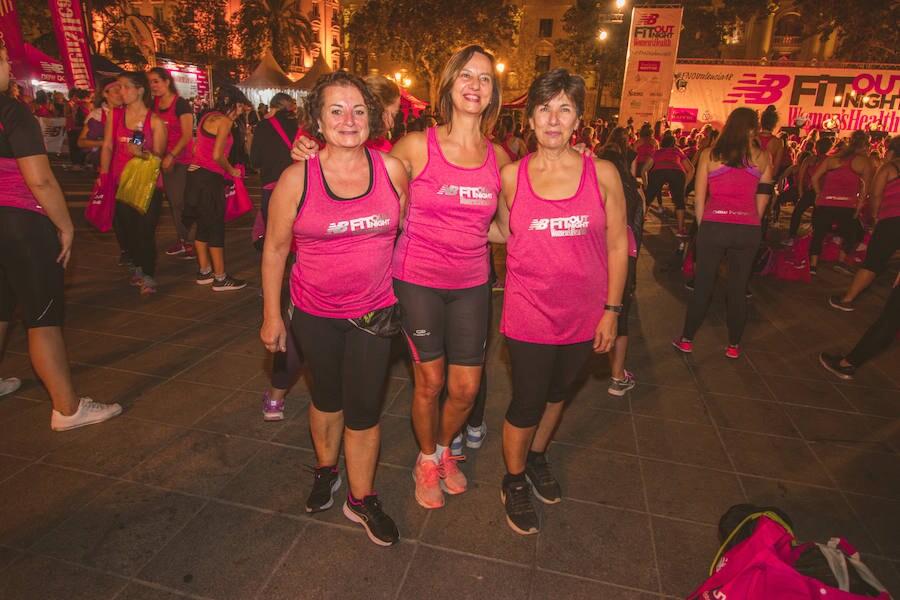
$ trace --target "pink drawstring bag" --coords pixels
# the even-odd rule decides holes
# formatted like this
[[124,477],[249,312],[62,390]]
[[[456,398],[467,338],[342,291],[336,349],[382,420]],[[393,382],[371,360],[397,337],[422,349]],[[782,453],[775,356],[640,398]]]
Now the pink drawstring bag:
[[225,179],[231,181],[232,185],[226,187],[225,198],[226,202],[225,221],[228,222],[237,218],[252,210],[253,205],[243,180],[245,171],[243,165],[237,165],[242,174],[238,178],[233,178],[229,175],[225,174]]
[[[751,536],[731,547],[727,552],[717,554],[709,579],[688,596],[688,600],[862,600],[874,597],[849,592],[851,576],[864,582],[878,593],[877,600],[890,600],[890,596],[875,576],[861,561],[858,552],[842,538],[832,538],[828,544],[799,543],[785,523],[770,512],[749,515],[746,519],[759,518]],[[817,545],[840,588],[835,588],[796,570],[795,565],[801,556],[815,550]]]
[[112,228],[115,207],[115,188],[110,185],[110,179],[108,174],[101,174],[98,178],[87,204],[85,211],[85,217],[88,222],[101,232],[109,232]]

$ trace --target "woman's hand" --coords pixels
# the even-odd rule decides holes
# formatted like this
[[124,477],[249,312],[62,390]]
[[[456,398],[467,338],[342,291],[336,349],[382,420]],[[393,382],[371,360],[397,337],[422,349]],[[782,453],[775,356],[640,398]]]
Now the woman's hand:
[[260,337],[268,351],[273,353],[286,351],[286,330],[282,319],[269,319],[265,318],[260,333]]
[[614,345],[617,334],[617,329],[618,313],[606,310],[603,315],[595,330],[593,345],[594,352],[600,354],[609,352]]
[[232,167],[229,171],[229,175],[234,179],[241,179],[243,174],[240,168]]
[[315,140],[306,136],[301,136],[295,140],[291,152],[291,158],[295,161],[306,161],[314,157],[319,151],[319,147]]
[[65,269],[69,261],[74,237],[74,229],[67,229],[65,230],[58,230],[58,237],[61,249],[56,261],[58,263]]
[[162,160],[161,165],[162,170],[168,172],[172,167],[174,163],[174,158],[171,154],[167,154]]
[[129,152],[133,156],[138,157],[142,157],[144,151],[142,145],[136,145],[128,141],[127,146],[126,146]]

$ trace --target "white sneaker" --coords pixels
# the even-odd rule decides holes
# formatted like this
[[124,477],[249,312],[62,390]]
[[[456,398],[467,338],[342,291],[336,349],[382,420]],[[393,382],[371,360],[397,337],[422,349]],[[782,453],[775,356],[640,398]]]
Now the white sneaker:
[[122,412],[122,408],[118,403],[110,404],[97,403],[88,397],[81,397],[78,409],[72,416],[66,416],[56,410],[52,410],[51,421],[51,429],[55,431],[62,431],[90,425],[102,422],[117,416]]
[[0,378],[0,397],[10,394],[18,390],[21,385],[21,381],[17,378],[12,377],[10,378]]
[[477,449],[481,448],[487,433],[486,423],[482,422],[482,424],[477,427],[466,426],[466,438],[465,443],[468,448]]

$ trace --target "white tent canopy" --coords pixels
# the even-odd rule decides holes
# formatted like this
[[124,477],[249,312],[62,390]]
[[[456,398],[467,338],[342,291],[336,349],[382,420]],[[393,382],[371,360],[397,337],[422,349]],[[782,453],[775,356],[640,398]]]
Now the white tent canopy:
[[248,98],[256,107],[259,103],[268,104],[274,94],[281,92],[287,93],[300,102],[305,95],[303,91],[293,87],[294,83],[287,75],[276,61],[269,49],[263,55],[259,64],[252,74],[236,85]]

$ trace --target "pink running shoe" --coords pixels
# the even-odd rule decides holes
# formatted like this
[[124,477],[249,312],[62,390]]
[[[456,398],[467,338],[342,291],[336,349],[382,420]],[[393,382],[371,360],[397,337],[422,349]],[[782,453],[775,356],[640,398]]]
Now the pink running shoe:
[[692,353],[692,341],[684,339],[681,335],[672,340],[672,345],[678,350],[684,353]]
[[439,470],[441,479],[440,483],[443,490],[452,495],[460,494],[466,491],[467,487],[467,480],[465,476],[459,469],[456,463],[465,458],[462,456],[453,456],[449,448],[445,448],[440,458]]
[[444,506],[444,498],[441,486],[441,477],[439,465],[431,460],[423,459],[421,452],[418,456],[413,472],[413,478],[415,482],[415,496],[416,500],[423,508],[430,509],[440,508]]
[[729,345],[726,349],[725,356],[730,359],[736,359],[740,358],[741,354],[740,349],[738,345]]

